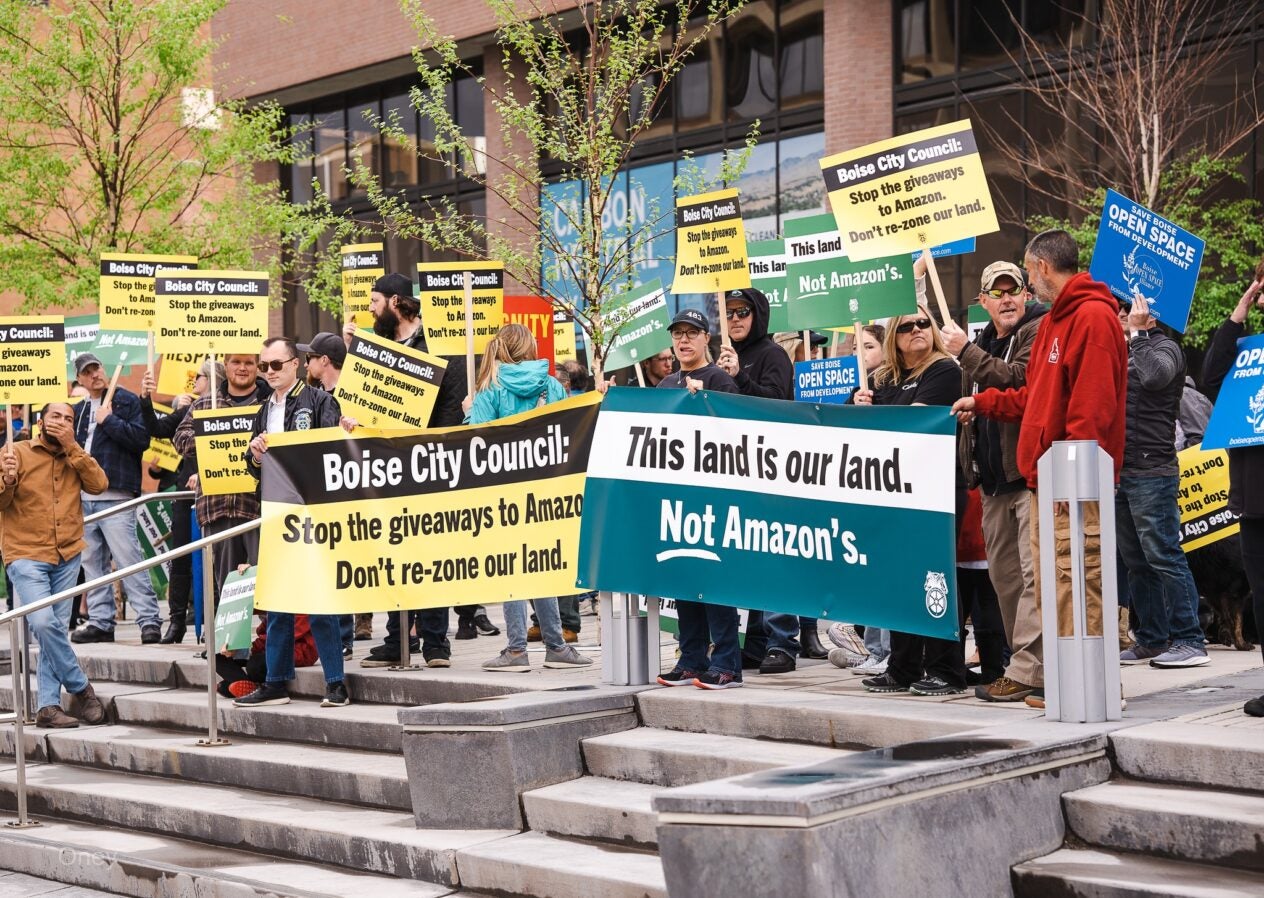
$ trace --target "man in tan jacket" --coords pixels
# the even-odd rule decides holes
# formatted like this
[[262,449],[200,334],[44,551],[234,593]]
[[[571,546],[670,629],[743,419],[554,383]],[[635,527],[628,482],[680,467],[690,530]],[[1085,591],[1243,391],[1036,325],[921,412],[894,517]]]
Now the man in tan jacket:
[[[97,495],[108,489],[108,479],[99,464],[75,441],[72,411],[70,404],[55,402],[44,408],[40,437],[0,449],[0,519],[3,525],[3,555],[16,595],[15,605],[25,605],[67,589],[77,582],[81,554],[85,547],[81,492]],[[29,615],[29,623],[39,643],[37,728],[77,727],[80,721],[95,725],[105,721],[105,711],[77,660],[69,641],[68,628],[72,602],[67,600]],[[61,687],[71,694],[69,715],[61,708]]]

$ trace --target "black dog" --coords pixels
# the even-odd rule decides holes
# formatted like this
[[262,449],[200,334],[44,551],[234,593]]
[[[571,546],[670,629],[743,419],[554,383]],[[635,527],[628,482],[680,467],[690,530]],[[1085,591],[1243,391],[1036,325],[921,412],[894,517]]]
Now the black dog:
[[1200,595],[1212,612],[1210,622],[1203,624],[1208,639],[1232,646],[1237,650],[1246,651],[1255,648],[1249,638],[1256,635],[1251,612],[1251,593],[1241,559],[1239,537],[1235,534],[1189,552],[1186,557]]

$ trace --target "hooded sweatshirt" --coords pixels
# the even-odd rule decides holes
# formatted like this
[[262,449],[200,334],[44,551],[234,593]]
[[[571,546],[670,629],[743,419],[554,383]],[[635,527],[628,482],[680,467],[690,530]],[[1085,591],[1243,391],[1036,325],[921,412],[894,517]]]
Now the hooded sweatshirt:
[[1113,458],[1116,482],[1123,462],[1127,388],[1127,351],[1118,322],[1118,304],[1104,284],[1094,281],[1085,273],[1078,273],[1066,283],[1037,332],[1026,371],[1026,384],[1017,389],[989,389],[976,395],[976,412],[999,421],[1021,422],[1017,450],[1018,467],[1030,487],[1036,488],[1038,459],[1058,440],[1095,440]]
[[771,337],[768,332],[770,312],[767,300],[761,295],[755,295],[747,301],[752,304],[751,329],[746,339],[732,342],[739,359],[739,369],[734,380],[741,394],[758,397],[791,400],[793,396],[794,369],[788,355]]
[[532,360],[516,363],[499,365],[496,381],[476,393],[470,412],[466,419],[468,424],[481,424],[529,411],[541,405],[558,401],[566,398],[565,390],[557,379],[548,374],[548,360]]

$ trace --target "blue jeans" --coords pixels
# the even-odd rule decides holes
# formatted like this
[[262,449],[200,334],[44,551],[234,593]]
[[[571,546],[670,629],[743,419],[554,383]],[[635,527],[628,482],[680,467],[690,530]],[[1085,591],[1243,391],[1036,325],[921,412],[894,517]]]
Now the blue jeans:
[[[286,682],[295,678],[294,651],[294,615],[290,613],[270,611],[267,615],[266,644],[267,682],[271,684]],[[339,615],[309,615],[308,620],[327,684],[344,680]]]
[[1177,499],[1178,476],[1121,476],[1116,496],[1116,522],[1118,551],[1127,568],[1137,642],[1145,648],[1161,648],[1170,643],[1202,646],[1205,638],[1198,620],[1198,593],[1184,553],[1180,546],[1180,529]]
[[[565,644],[561,628],[559,607],[557,597],[533,599],[536,615],[541,631],[542,639],[546,647],[555,651],[563,648]],[[514,652],[525,651],[527,646],[528,612],[528,602],[524,600],[506,602],[502,605],[505,618],[508,648]]]
[[[681,655],[676,665],[685,670],[701,673],[711,669],[741,677],[741,650],[738,637],[739,615],[736,608],[727,606],[678,599],[677,606]],[[709,661],[707,657],[708,645],[714,645]]]
[[871,657],[878,661],[886,660],[891,653],[890,640],[891,630],[866,626],[864,636],[864,644]]
[[[38,670],[38,708],[60,706],[62,686],[70,693],[80,693],[90,684],[78,662],[69,640],[68,629],[73,600],[65,600],[28,616],[29,625],[39,645]],[[18,604],[28,604],[70,588],[77,582],[81,557],[76,556],[56,564],[25,559],[12,560],[8,566],[8,574],[16,591]]]
[[[136,533],[136,513],[133,509],[84,526],[84,536],[87,546],[82,555],[82,563],[86,579],[91,580],[109,573],[111,559],[119,569],[141,562],[142,554]],[[159,607],[148,572],[142,571],[126,578],[123,583],[138,624],[142,627],[160,625]],[[89,622],[102,631],[113,632],[115,625],[115,604],[113,587],[107,585],[90,591],[87,595]],[[111,508],[124,500],[83,500],[82,507],[85,516]]]
[[791,614],[764,612],[763,621],[767,636],[767,651],[778,650],[784,652],[793,658],[797,657],[802,653],[799,639],[801,626],[799,617]]

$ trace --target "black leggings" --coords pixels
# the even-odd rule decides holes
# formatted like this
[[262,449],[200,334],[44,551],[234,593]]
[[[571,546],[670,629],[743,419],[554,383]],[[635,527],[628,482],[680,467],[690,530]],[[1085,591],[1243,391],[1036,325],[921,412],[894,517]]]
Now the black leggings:
[[1249,518],[1244,516],[1240,520],[1240,540],[1242,560],[1252,594],[1256,627],[1262,656],[1264,656],[1264,518]]

